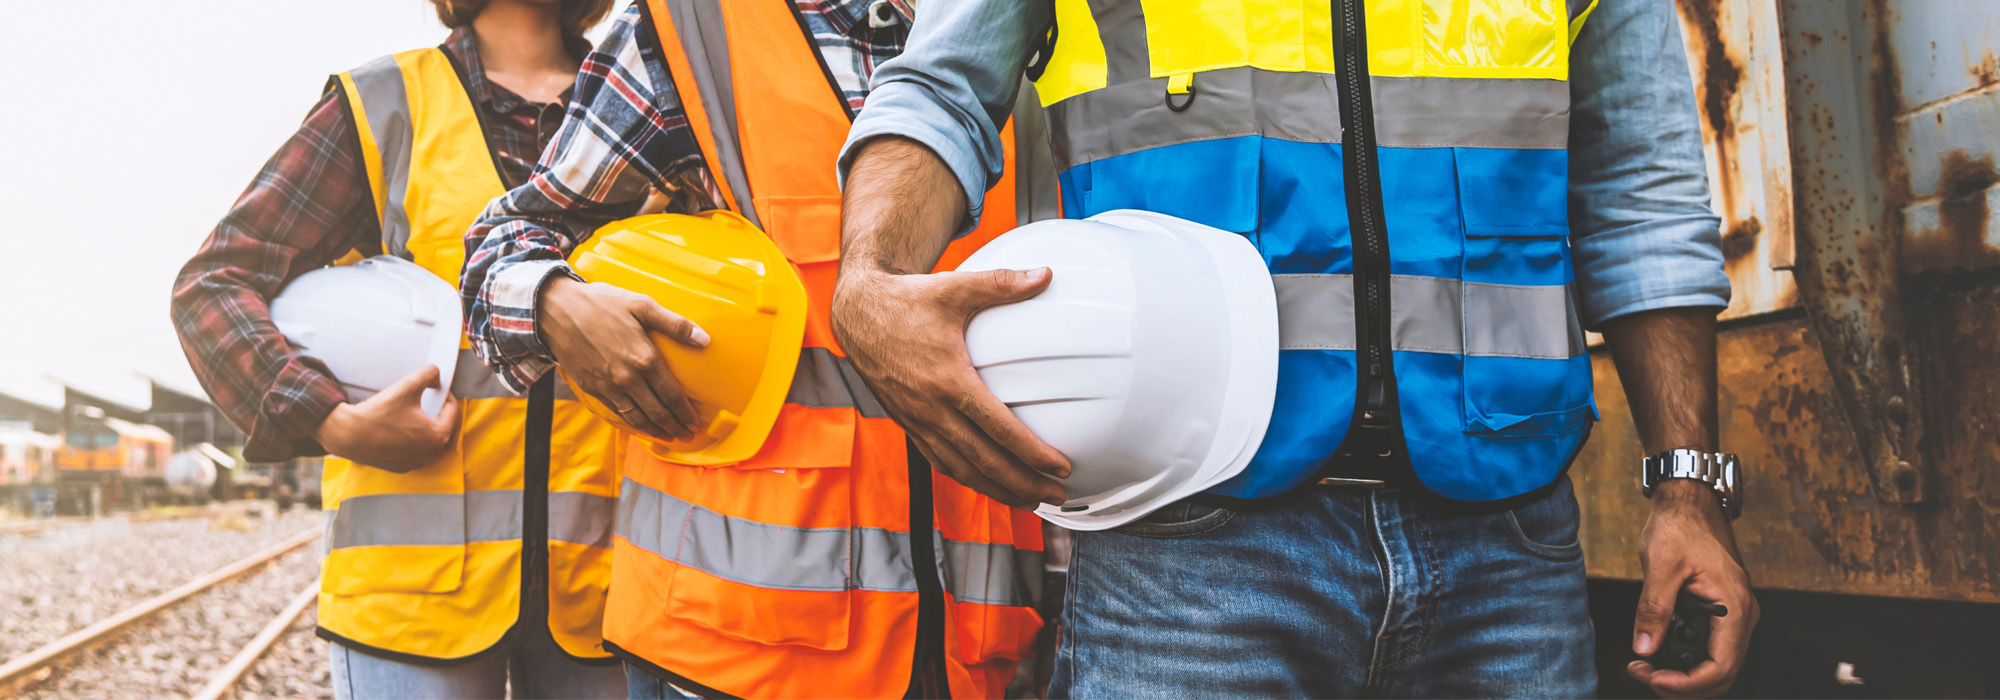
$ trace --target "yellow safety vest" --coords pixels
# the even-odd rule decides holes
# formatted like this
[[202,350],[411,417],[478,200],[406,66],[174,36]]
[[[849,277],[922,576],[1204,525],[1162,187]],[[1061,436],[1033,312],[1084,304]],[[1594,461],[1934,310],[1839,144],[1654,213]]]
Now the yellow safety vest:
[[[603,659],[601,626],[624,435],[592,415],[550,377],[525,396],[513,392],[475,358],[463,339],[452,392],[462,400],[463,424],[455,452],[416,471],[400,475],[330,456],[325,462],[326,556],[319,605],[319,636],[371,654],[431,664],[461,660],[498,647],[518,634],[541,634],[540,625],[517,623],[547,619],[547,631],[567,654],[586,659]],[[443,51],[431,47],[388,56],[332,78],[351,108],[379,218],[384,252],[415,261],[457,287],[464,256],[463,235],[489,201],[505,191],[456,65]]]

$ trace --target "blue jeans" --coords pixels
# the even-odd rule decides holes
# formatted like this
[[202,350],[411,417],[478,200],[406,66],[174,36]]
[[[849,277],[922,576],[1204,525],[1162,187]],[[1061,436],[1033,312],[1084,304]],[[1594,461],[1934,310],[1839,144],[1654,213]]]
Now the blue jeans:
[[668,682],[640,668],[627,664],[624,671],[631,700],[695,700],[695,696],[683,692]]
[[470,661],[452,666],[422,666],[383,659],[350,650],[337,643],[329,644],[333,691],[338,700],[411,699],[430,698],[447,699],[494,698],[514,698],[564,698],[606,700],[627,698],[625,677],[618,664],[590,665],[572,661],[545,638],[518,643],[512,649],[486,654]]
[[1544,494],[1506,509],[1449,503],[1405,489],[1314,488],[1240,511],[1180,502],[1117,530],[1076,533],[1069,568],[1068,593],[1050,697],[1586,697],[1596,693],[1592,625],[1588,615],[1577,505],[1566,477]]

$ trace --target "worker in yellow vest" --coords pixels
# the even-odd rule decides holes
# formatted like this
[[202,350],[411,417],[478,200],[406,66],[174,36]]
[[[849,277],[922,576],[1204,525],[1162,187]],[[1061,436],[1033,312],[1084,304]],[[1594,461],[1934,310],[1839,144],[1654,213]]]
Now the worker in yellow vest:
[[[1042,626],[1034,606],[1042,574],[1041,524],[1031,515],[938,477],[849,366],[827,316],[838,262],[840,199],[831,164],[855,112],[866,98],[869,66],[897,53],[912,24],[907,5],[899,2],[794,3],[789,0],[647,0],[621,16],[580,79],[577,105],[532,181],[494,203],[467,237],[478,240],[462,279],[469,337],[485,359],[519,387],[546,380],[554,367],[640,435],[627,450],[606,623],[607,647],[626,661],[632,697],[999,697]],[[720,353],[758,343],[726,325],[702,328],[638,287],[591,280],[593,263],[668,285],[725,297],[776,265],[794,268],[803,293],[802,332],[790,346],[768,348],[789,370],[774,425],[758,451],[720,456],[665,447],[751,424],[749,410],[724,422],[689,404],[689,394],[710,377],[662,358],[648,331],[676,353]],[[1033,209],[1009,177],[986,200],[987,224],[945,254],[947,268],[1017,221],[1017,210]],[[718,208],[698,216],[642,216],[679,196],[678,214]],[[758,293],[759,306],[790,314],[787,296]],[[742,236],[767,236],[769,245],[748,246]],[[1021,162],[1005,147],[1009,172]]]
[[[488,201],[524,181],[558,121],[588,46],[580,34],[607,14],[611,0],[433,0],[439,17],[453,32],[443,45],[390,55],[334,77],[300,130],[281,148],[184,269],[176,284],[172,314],[190,361],[213,398],[247,434],[246,458],[264,462],[327,453],[323,490],[327,510],[326,555],[319,602],[319,636],[330,640],[335,695],[342,698],[481,697],[625,697],[624,676],[600,643],[622,435],[551,384],[515,391],[461,349],[456,367],[426,369],[356,404],[323,363],[302,353],[272,322],[271,302],[290,281],[311,270],[375,255],[395,255],[455,285],[464,255],[461,236]],[[454,399],[434,419],[418,407],[422,389],[439,385],[443,368]]]

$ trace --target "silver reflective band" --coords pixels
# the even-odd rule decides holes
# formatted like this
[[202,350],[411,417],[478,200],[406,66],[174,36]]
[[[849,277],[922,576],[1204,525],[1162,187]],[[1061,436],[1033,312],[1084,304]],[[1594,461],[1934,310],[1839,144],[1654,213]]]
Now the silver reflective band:
[[[737,583],[765,588],[810,591],[862,591],[917,592],[909,533],[877,528],[808,528],[773,525],[718,514],[627,478],[621,485],[616,531],[630,544],[669,561]],[[1032,605],[1039,590],[1042,551],[1020,550],[1005,544],[946,540],[934,535],[944,587],[959,602],[1021,606]]]
[[806,347],[801,349],[798,366],[784,402],[812,408],[855,408],[864,418],[889,418],[887,412],[872,394],[849,360],[821,347]]
[[[1392,350],[1464,355],[1545,359],[1568,359],[1584,352],[1581,332],[1566,286],[1518,286],[1463,282],[1441,278],[1395,275],[1390,280]],[[1343,274],[1273,274],[1278,299],[1281,350],[1355,350],[1354,276]]]
[[[522,538],[522,491],[514,489],[472,491],[461,494],[431,494],[407,493],[364,495],[344,499],[327,516],[324,533],[329,547],[459,545],[471,542],[508,541]],[[565,491],[549,493],[549,540],[603,547],[610,546],[612,524],[617,505],[614,498],[585,493]]]
[[408,185],[414,134],[406,90],[400,65],[391,57],[382,57],[349,72],[365,111],[369,129],[378,150],[385,188],[385,200],[379,216],[384,253],[407,259],[411,258],[406,246],[410,236],[410,226],[403,204]]
[[[455,372],[451,389],[453,395],[461,399],[526,398],[525,393],[515,391],[489,367],[482,362],[473,350],[462,347],[458,352]],[[577,397],[567,382],[559,379],[554,383],[554,400],[559,401],[574,401]]]
[[[709,164],[711,171],[733,195],[741,214],[762,231],[763,227],[752,204],[753,196],[741,154],[736,127],[737,122],[733,92],[732,66],[728,50],[729,42],[720,4],[715,0],[668,0],[670,17],[693,75],[685,77],[699,88],[697,96],[707,115],[718,162]],[[691,99],[683,93],[682,99]]]
[[[1174,144],[1255,135],[1294,142],[1340,143],[1341,135],[1334,75],[1326,73],[1295,73],[1240,67],[1194,73],[1193,84],[1198,93],[1184,112],[1172,112],[1164,99],[1168,78],[1148,78],[1081,93],[1046,108],[1053,151],[1059,171],[1088,162]],[[1568,143],[1569,86],[1565,81],[1534,79],[1472,79],[1374,76],[1371,80],[1377,119],[1377,137],[1380,147],[1466,147],[1512,149],[1563,149]]]

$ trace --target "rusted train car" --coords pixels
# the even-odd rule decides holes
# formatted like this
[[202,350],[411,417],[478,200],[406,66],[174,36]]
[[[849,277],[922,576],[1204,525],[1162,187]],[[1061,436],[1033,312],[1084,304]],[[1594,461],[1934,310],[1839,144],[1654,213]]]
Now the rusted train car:
[[[1736,298],[1725,313],[1720,345],[1722,440],[1745,461],[1747,507],[1735,530],[1766,613],[1738,694],[1817,697],[2000,696],[2000,445],[2000,168],[2000,1],[1964,0],[1678,0],[1708,143],[1711,178]],[[1646,506],[1637,488],[1639,443],[1610,357],[1600,349],[1592,353],[1603,423],[1575,465],[1608,695],[1643,692],[1618,682],[1629,644],[1631,608],[1641,571],[1635,547]]]

